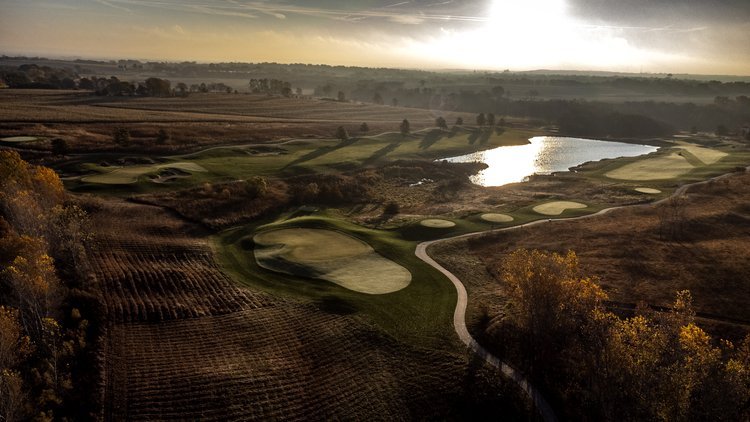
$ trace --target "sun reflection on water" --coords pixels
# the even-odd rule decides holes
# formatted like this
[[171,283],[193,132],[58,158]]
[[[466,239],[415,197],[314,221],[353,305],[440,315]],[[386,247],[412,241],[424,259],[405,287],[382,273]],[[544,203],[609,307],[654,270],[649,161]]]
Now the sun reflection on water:
[[533,174],[549,174],[554,172],[567,170],[571,167],[590,161],[596,161],[607,158],[628,157],[641,155],[656,151],[656,147],[644,145],[561,137],[549,137],[543,136],[531,138],[529,144],[514,146],[506,146],[446,159],[452,162],[483,162],[488,164],[488,168],[471,177],[472,182],[484,186],[497,186],[524,181]]

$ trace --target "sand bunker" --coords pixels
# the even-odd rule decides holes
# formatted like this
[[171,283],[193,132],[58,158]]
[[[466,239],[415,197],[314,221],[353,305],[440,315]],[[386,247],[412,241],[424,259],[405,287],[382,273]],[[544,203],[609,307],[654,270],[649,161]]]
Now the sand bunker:
[[425,227],[434,228],[450,228],[456,225],[454,222],[446,220],[440,219],[427,219],[420,221],[420,224]]
[[15,143],[29,142],[36,141],[39,139],[37,137],[25,136],[15,136],[13,137],[9,137],[1,138],[0,141]]
[[515,219],[511,216],[506,214],[492,213],[481,214],[481,219],[488,222],[497,223],[504,223],[513,221]]
[[258,265],[269,270],[299,276],[326,280],[355,291],[370,294],[383,294],[398,291],[408,286],[411,281],[411,273],[405,268],[383,257],[363,241],[339,232],[322,229],[291,228],[267,231],[254,236],[256,247],[254,254]]
[[565,210],[570,209],[578,209],[587,208],[587,205],[581,203],[568,201],[556,201],[538,205],[532,208],[534,211],[540,214],[547,215],[558,215],[562,214]]
[[637,187],[639,188],[635,188],[635,191],[642,193],[649,194],[657,194],[661,193],[661,190],[656,189],[652,188],[642,187]]
[[119,184],[129,184],[136,183],[139,177],[145,174],[159,171],[159,170],[172,168],[190,172],[205,172],[208,170],[197,164],[189,162],[179,162],[177,163],[169,163],[153,165],[141,165],[122,167],[117,168],[111,172],[82,177],[81,181],[89,183],[108,184],[116,185]]
[[716,163],[724,157],[728,155],[727,153],[718,150],[702,147],[697,145],[684,142],[679,142],[677,147],[685,150],[694,156],[704,164],[706,165]]
[[631,163],[606,173],[606,176],[613,179],[628,180],[650,180],[671,179],[682,175],[688,172],[694,168],[685,158],[677,153],[673,153],[667,156],[663,156],[652,158],[648,158]]

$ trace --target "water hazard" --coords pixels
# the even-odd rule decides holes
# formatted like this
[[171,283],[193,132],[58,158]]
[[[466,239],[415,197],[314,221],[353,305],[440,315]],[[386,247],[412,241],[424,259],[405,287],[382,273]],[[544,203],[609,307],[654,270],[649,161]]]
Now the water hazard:
[[541,136],[530,139],[530,144],[524,145],[499,147],[492,149],[444,159],[451,162],[483,162],[487,164],[488,168],[471,177],[473,183],[484,186],[499,186],[512,183],[525,181],[532,174],[549,174],[553,172],[563,171],[589,161],[597,161],[608,158],[631,157],[650,153],[655,151],[659,148],[653,146],[564,137]]

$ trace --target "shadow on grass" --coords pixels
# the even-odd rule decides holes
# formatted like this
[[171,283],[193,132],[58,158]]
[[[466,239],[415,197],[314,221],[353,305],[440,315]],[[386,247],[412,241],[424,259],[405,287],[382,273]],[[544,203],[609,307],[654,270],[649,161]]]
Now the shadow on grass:
[[492,128],[488,128],[486,129],[479,129],[474,131],[469,135],[468,139],[471,146],[478,142],[479,145],[486,145],[493,132]]
[[368,165],[373,163],[381,159],[394,150],[400,146],[401,142],[394,142],[389,144],[382,148],[376,151],[369,157],[363,160],[363,164]]
[[282,169],[285,169],[304,162],[309,161],[345,147],[350,146],[357,142],[361,138],[349,138],[349,139],[340,141],[339,143],[333,146],[324,146],[314,150],[292,161],[285,165]]
[[420,149],[427,149],[445,136],[446,134],[445,132],[439,129],[434,129],[427,133],[422,139],[419,146]]
[[316,301],[316,304],[321,311],[331,314],[342,315],[347,315],[357,313],[359,309],[353,304],[339,297],[329,295],[322,297]]

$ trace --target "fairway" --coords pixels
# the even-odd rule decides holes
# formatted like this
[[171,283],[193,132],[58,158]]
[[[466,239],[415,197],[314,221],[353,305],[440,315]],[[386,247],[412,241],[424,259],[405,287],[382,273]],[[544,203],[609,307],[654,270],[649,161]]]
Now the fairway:
[[565,210],[570,209],[578,209],[587,208],[587,205],[581,203],[568,201],[555,201],[535,206],[533,209],[537,213],[545,215],[558,215],[562,214]]
[[425,227],[432,228],[450,228],[456,225],[454,222],[448,220],[438,219],[427,219],[420,221],[420,224]]
[[494,213],[486,213],[481,215],[481,219],[488,222],[495,223],[504,223],[513,221],[515,219],[511,216],[506,214]]
[[687,161],[687,159],[678,153],[673,153],[667,156],[663,156],[652,158],[648,158],[631,163],[606,173],[606,176],[613,179],[626,180],[635,180],[639,181],[669,179],[680,176],[690,171],[695,167]]
[[129,184],[136,183],[139,177],[145,174],[152,173],[167,169],[176,169],[188,172],[206,172],[207,170],[198,164],[187,162],[171,163],[154,165],[121,167],[107,173],[93,175],[80,178],[83,182],[113,185],[124,184]]
[[326,280],[351,290],[369,294],[385,294],[404,289],[411,281],[411,273],[403,267],[385,258],[376,252],[366,243],[353,237],[332,230],[300,228],[288,228],[261,232],[254,237],[256,248],[253,254],[259,266],[273,271],[306,277]]
[[729,154],[715,149],[705,148],[697,145],[683,142],[679,142],[677,147],[685,150],[694,156],[704,164],[713,164],[717,162]]

